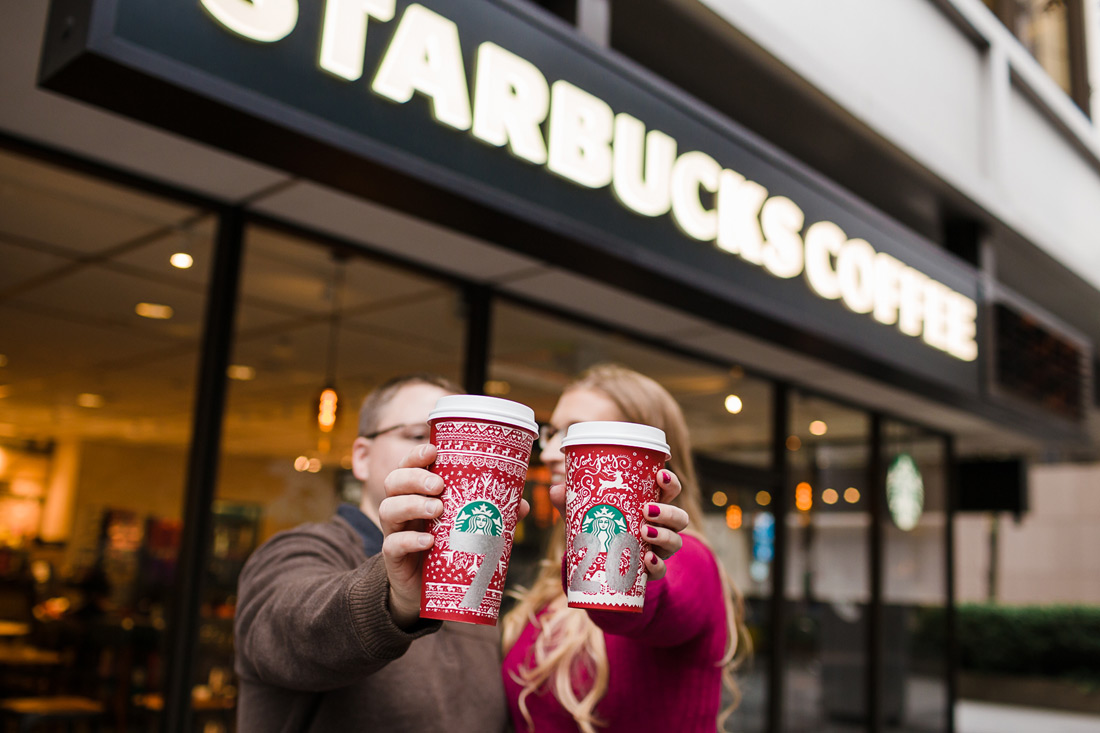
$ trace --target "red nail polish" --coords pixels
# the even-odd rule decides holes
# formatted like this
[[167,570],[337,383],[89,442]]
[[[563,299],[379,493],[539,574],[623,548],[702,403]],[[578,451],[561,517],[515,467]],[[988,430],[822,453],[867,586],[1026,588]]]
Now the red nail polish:
[[669,484],[671,480],[671,477],[668,471],[661,470],[661,482],[664,484]]
[[656,566],[658,562],[658,558],[655,553],[651,553],[650,556],[650,563],[655,566]]
[[647,536],[652,539],[658,537],[658,530],[651,526],[646,528]]
[[660,512],[660,508],[654,504],[649,504],[647,512],[649,517],[655,517],[659,516]]

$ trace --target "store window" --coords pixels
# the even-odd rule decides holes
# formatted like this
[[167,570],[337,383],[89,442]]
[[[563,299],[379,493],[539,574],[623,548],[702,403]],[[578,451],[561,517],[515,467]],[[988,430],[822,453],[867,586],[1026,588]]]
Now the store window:
[[884,423],[884,461],[886,469],[886,516],[884,523],[882,673],[881,689],[887,730],[909,733],[944,730],[948,713],[946,626],[947,587],[946,576],[946,485],[947,475],[945,439],[905,424],[888,421]]
[[[754,640],[766,638],[768,584],[752,580],[749,570],[752,551],[753,519],[759,514],[753,477],[760,481],[769,464],[773,389],[770,383],[745,373],[740,367],[723,367],[541,313],[523,306],[498,301],[493,310],[492,351],[486,392],[532,405],[539,421],[547,422],[564,387],[588,367],[601,362],[615,362],[647,374],[667,388],[683,409],[693,442],[705,510],[705,533],[726,569],[747,598],[749,627]],[[532,580],[556,521],[547,493],[549,477],[535,453],[526,491],[533,510],[518,527],[508,580],[509,586],[526,585]],[[750,665],[736,674],[743,701],[727,722],[727,730],[763,731],[766,719],[766,661],[757,656]]]
[[[360,504],[360,483],[350,474],[351,447],[357,433],[359,407],[367,393],[390,378],[414,372],[432,372],[459,383],[464,358],[465,318],[459,291],[451,285],[372,259],[352,250],[340,250],[266,227],[252,226],[246,230],[238,311],[228,374],[229,382],[216,501],[213,507],[213,543],[203,600],[195,683],[211,698],[232,698],[234,693],[232,625],[238,574],[251,552],[278,531],[311,521],[327,521],[341,501]],[[335,423],[321,420],[322,391],[332,388],[336,396]]]
[[51,710],[48,694],[78,696],[114,730],[131,723],[145,729],[156,718],[148,703],[161,693],[166,609],[176,568],[199,348],[214,221],[208,212],[12,153],[0,152],[0,675],[4,694],[35,698],[45,711]]
[[815,396],[796,393],[791,400],[789,421],[790,433],[786,440],[789,480],[786,487],[789,512],[785,519],[788,530],[786,599],[787,613],[784,701],[786,731],[866,731],[867,704],[865,691],[866,645],[870,595],[869,544],[871,515],[868,511],[870,423],[867,413]]
[[1089,109],[1089,95],[1085,41],[1083,0],[982,0],[1027,49],[1052,78],[1087,114]]

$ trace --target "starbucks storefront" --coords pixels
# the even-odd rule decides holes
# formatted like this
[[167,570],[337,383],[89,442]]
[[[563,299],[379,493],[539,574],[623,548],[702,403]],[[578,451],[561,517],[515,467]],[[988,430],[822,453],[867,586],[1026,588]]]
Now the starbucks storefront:
[[[325,517],[359,490],[348,471],[356,405],[367,391],[395,374],[427,370],[531,406],[546,421],[564,383],[593,362],[618,361],[657,378],[685,407],[709,506],[707,533],[747,600],[756,653],[739,675],[743,698],[729,730],[951,730],[951,480],[957,432],[1022,432],[1028,416],[986,399],[984,298],[976,271],[679,91],[520,1],[328,4],[99,0],[78,9],[55,1],[46,25],[40,83],[46,88],[263,165],[280,174],[248,197],[229,200],[208,190],[169,185],[14,135],[2,137],[4,286],[0,311],[6,343],[0,416],[7,556],[22,572],[33,648],[57,654],[57,673],[20,670],[10,679],[29,693],[58,690],[99,698],[118,729],[160,719],[164,730],[233,729],[232,626],[237,572],[251,551],[277,530]],[[527,480],[532,512],[518,530],[510,585],[529,579],[555,517],[546,494],[546,472],[536,463]],[[79,654],[111,672],[79,680],[68,661]]]

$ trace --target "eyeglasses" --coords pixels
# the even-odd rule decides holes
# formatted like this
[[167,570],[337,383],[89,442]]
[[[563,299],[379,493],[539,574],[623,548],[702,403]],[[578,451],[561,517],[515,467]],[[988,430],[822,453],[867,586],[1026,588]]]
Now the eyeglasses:
[[538,443],[540,450],[546,450],[554,439],[560,435],[562,431],[550,424],[543,424],[539,426]]
[[360,436],[367,439],[374,439],[384,435],[401,431],[398,436],[399,437],[410,442],[419,443],[425,443],[430,441],[430,427],[425,423],[407,423],[395,425]]

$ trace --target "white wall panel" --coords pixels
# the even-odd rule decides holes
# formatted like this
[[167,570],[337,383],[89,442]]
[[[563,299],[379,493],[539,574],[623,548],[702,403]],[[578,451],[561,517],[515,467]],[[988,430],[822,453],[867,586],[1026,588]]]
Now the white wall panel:
[[984,78],[983,53],[927,0],[892,0],[888,3],[856,0],[700,0],[863,121],[921,160],[931,159],[948,168],[952,178],[975,182],[980,176],[983,158],[982,117]]
[[1100,248],[1097,244],[1100,227],[1100,174],[1055,128],[1048,119],[1018,90],[1014,89],[1010,96],[1006,135],[1005,179],[1004,184],[1010,211],[1009,221],[1062,260],[1079,264],[1075,268],[1082,277],[1100,287]]

